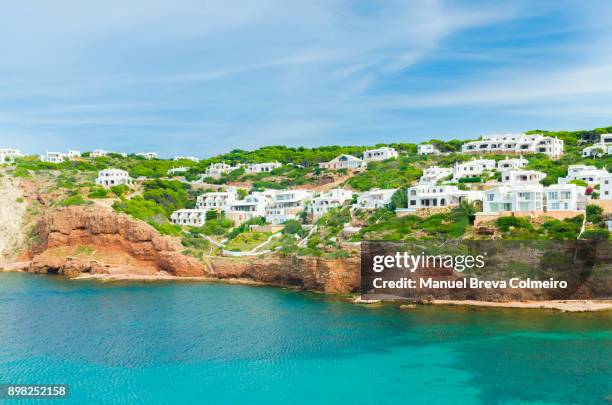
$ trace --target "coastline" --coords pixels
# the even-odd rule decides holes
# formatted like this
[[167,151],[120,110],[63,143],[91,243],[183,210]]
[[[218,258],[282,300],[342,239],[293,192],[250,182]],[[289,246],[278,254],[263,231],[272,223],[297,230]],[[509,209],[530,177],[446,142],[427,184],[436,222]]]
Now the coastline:
[[[502,308],[548,310],[564,312],[599,312],[612,311],[612,300],[559,300],[537,301],[512,301],[502,302],[467,300],[444,300],[438,299],[420,303],[418,305],[459,306],[490,308]],[[195,276],[187,277],[180,277],[167,274],[82,274],[75,277],[64,277],[70,280],[93,280],[101,282],[181,282],[198,282],[217,283],[233,285],[268,286],[286,289],[293,289],[297,291],[302,291],[302,289],[276,285],[271,283],[266,283],[244,278],[220,278]],[[25,262],[17,262],[0,266],[0,273],[30,273],[22,267]],[[375,300],[363,300],[358,294],[352,298],[344,301],[359,305],[364,305],[370,307],[378,307],[386,302]],[[405,309],[414,309],[415,305],[408,301],[392,301],[388,303],[398,304]],[[332,296],[336,295],[317,292],[325,295]]]

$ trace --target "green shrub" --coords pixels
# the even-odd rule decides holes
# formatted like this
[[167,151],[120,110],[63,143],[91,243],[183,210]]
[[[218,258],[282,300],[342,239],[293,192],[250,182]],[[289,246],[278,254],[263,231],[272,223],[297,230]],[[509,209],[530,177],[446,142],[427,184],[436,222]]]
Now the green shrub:
[[126,194],[129,189],[130,188],[126,185],[122,185],[124,184],[120,185],[113,186],[109,189],[118,197],[121,197]]
[[603,222],[603,210],[600,206],[592,204],[586,206],[586,215],[587,221],[593,224],[598,224]]

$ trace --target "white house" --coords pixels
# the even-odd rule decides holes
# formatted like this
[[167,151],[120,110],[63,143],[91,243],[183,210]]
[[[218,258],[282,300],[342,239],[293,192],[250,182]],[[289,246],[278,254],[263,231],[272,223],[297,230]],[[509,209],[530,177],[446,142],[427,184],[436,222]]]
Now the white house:
[[351,155],[343,154],[328,162],[319,163],[319,167],[322,169],[338,170],[341,169],[356,169],[361,168],[365,166],[365,162],[363,160]]
[[359,195],[357,199],[357,203],[353,205],[353,208],[368,209],[375,209],[382,208],[389,204],[393,195],[394,195],[397,189],[382,189],[374,188],[363,193]]
[[47,151],[45,155],[41,155],[40,158],[41,161],[51,163],[61,163],[68,159],[68,155],[66,153],[60,152],[51,152]]
[[547,177],[545,173],[533,170],[505,170],[501,172],[501,183],[506,184],[513,186],[529,185],[534,184],[539,184],[541,180]]
[[185,173],[190,169],[186,167],[176,167],[178,168],[173,168],[168,170],[166,174],[170,176],[178,174]]
[[372,161],[383,161],[389,159],[396,158],[399,156],[397,151],[393,148],[389,147],[380,147],[382,148],[373,149],[364,151],[363,156],[363,160],[367,162]]
[[497,170],[499,171],[520,169],[528,164],[528,160],[520,156],[517,158],[508,158],[501,160],[497,162]]
[[234,170],[238,168],[225,163],[212,163],[206,170],[203,177],[207,177],[218,178],[223,174],[229,173]]
[[237,200],[237,192],[233,189],[228,189],[228,191],[224,191],[210,192],[200,195],[197,198],[196,207],[202,209],[213,209],[222,210],[232,203]]
[[542,153],[547,155],[551,158],[559,158],[563,153],[563,141],[555,137],[545,136],[538,134],[531,135],[521,134],[506,134],[502,135],[484,135],[481,140],[468,142],[462,145],[462,153],[506,153],[529,154]]
[[568,166],[568,172],[567,176],[563,178],[559,178],[559,183],[564,184],[568,183],[573,180],[579,180],[584,181],[590,185],[596,185],[600,183],[601,177],[608,175],[608,171],[604,169],[599,169],[591,165],[587,165],[579,164],[577,165],[572,165]]
[[418,185],[413,187],[408,188],[407,192],[408,196],[408,211],[413,211],[418,209],[429,208],[452,207],[460,205],[462,201],[472,202],[483,199],[481,191],[459,190],[457,186],[445,185]]
[[544,187],[540,184],[518,185],[514,185],[510,183],[506,183],[501,186],[484,192],[483,213],[488,214],[507,212],[525,212],[542,211],[544,208]]
[[453,171],[453,177],[455,180],[466,177],[475,177],[480,176],[486,171],[490,171],[494,170],[496,166],[496,162],[494,160],[486,159],[476,159],[465,162],[459,163],[455,163]]
[[282,164],[278,162],[268,162],[266,163],[250,163],[245,166],[245,172],[248,173],[253,173],[270,172],[273,170],[282,166]]
[[612,200],[612,173],[608,173],[607,175],[601,177],[600,180],[600,199],[605,200]]
[[272,204],[272,200],[265,196],[260,194],[252,194],[247,196],[242,200],[235,201],[227,205],[224,210],[225,216],[230,219],[239,224],[254,218],[266,215],[266,208]]
[[434,166],[428,168],[424,170],[422,175],[419,181],[419,184],[436,184],[440,180],[447,178],[453,174],[453,169]]
[[171,213],[170,222],[173,224],[183,226],[204,226],[206,219],[206,212],[209,210],[201,209],[180,209]]
[[347,201],[352,200],[352,191],[343,189],[333,189],[324,193],[323,193],[317,197],[313,198],[310,208],[313,216],[313,221],[317,221],[319,219],[332,208],[339,207],[343,205]]
[[311,199],[313,194],[307,190],[282,190],[284,191],[279,191],[275,194],[273,204],[267,207],[266,212],[266,222],[276,225],[281,224],[289,220],[296,220],[301,212],[304,211],[307,201]]
[[19,149],[7,148],[0,148],[0,164],[11,162],[13,162],[15,158],[22,157],[23,157],[23,155]]
[[133,181],[128,172],[120,169],[111,168],[109,169],[105,169],[99,172],[98,176],[95,180],[95,183],[102,186],[109,187],[117,185],[125,185],[129,186],[133,185]]
[[586,188],[572,184],[554,184],[545,188],[546,210],[548,212],[561,211],[581,211],[586,209],[588,199],[585,193]]
[[199,158],[191,156],[175,156],[173,159],[174,161],[187,160],[197,163],[199,162]]
[[592,145],[583,149],[582,154],[583,157],[600,157],[605,154],[612,154],[612,134],[601,134],[600,137],[600,141]]
[[424,143],[425,144],[421,144],[417,145],[417,154],[420,155],[439,155],[440,151],[432,144]]
[[136,153],[136,156],[139,156],[144,158],[148,160],[155,159],[159,158],[158,157],[157,153],[153,152],[139,152],[141,153]]
[[127,157],[127,153],[119,152],[112,152],[106,151],[102,149],[96,149],[90,153],[90,157],[96,158],[97,157],[102,157],[107,156],[112,153],[115,154],[119,155],[124,158],[125,158]]

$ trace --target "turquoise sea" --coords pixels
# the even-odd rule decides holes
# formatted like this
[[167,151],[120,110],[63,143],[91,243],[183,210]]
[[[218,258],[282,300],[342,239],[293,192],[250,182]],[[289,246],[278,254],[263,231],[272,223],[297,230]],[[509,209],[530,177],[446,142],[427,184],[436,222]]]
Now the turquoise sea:
[[71,385],[69,403],[207,403],[366,404],[423,403],[509,404],[530,403],[602,404],[612,402],[612,314],[571,314],[526,310],[449,308],[424,306],[408,312],[393,307],[367,308],[312,294],[272,288],[193,283],[99,283],[91,281],[70,281],[59,277],[22,274],[0,274],[0,383],[63,383]]

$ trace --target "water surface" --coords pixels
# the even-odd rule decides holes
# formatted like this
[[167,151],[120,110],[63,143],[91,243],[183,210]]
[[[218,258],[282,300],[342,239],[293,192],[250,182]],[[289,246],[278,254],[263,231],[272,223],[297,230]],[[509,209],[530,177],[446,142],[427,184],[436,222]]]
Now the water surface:
[[609,313],[569,314],[532,310],[424,307],[408,312],[392,307],[374,309],[357,306],[319,295],[262,287],[191,283],[100,283],[26,274],[0,274],[0,383],[69,383],[72,403],[160,403],[192,401],[226,403],[384,403],[503,403],[603,403],[612,401],[612,317]]

